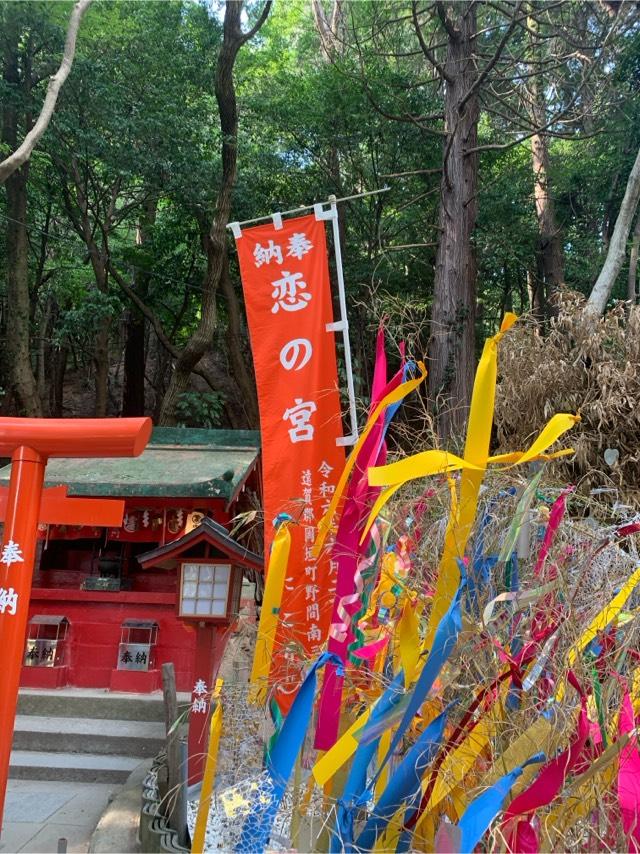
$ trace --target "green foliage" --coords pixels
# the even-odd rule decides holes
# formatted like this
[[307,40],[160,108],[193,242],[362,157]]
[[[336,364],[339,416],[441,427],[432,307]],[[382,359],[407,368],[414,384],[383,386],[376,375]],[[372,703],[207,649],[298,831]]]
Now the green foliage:
[[217,392],[186,392],[181,395],[177,406],[178,420],[178,426],[198,428],[212,428],[221,426],[224,409],[224,396]]
[[[28,211],[34,370],[39,371],[45,341],[45,378],[55,353],[68,348],[71,373],[84,378],[91,369],[93,339],[102,320],[110,318],[112,374],[119,376],[126,333],[123,323],[131,304],[111,274],[101,292],[70,208],[73,168],[77,169],[87,194],[92,233],[121,276],[142,297],[175,348],[182,349],[198,324],[207,261],[202,246],[210,229],[220,174],[220,135],[214,81],[224,10],[222,4],[178,0],[94,3],[83,20],[73,71],[62,91],[53,120],[30,164]],[[331,62],[324,57],[308,0],[276,3],[263,29],[238,52],[235,76],[239,114],[238,169],[231,216],[238,220],[323,199],[390,185],[388,193],[340,206],[345,238],[344,261],[358,389],[365,392],[378,318],[387,315],[393,339],[407,338],[411,356],[423,357],[427,348],[437,245],[443,137],[443,88],[418,46],[409,3],[372,0],[345,4],[344,34]],[[593,91],[594,127],[553,125],[549,142],[551,186],[564,249],[567,285],[587,294],[604,258],[603,222],[619,207],[629,169],[640,141],[640,35],[637,26],[624,31],[606,61],[595,51],[602,85]],[[537,228],[529,138],[494,109],[497,94],[516,103],[525,79],[513,79],[483,91],[478,142],[506,147],[479,155],[478,220],[474,238],[478,270],[479,342],[494,330],[504,309],[528,310],[527,278],[536,269]],[[36,82],[29,93],[0,81],[0,104],[20,106],[22,121],[40,109],[49,73],[58,65],[71,3],[0,3],[0,26],[19,28],[24,57],[30,56]],[[208,393],[189,392],[179,404],[183,424],[227,424],[233,407],[242,412],[242,391],[234,394],[228,349],[233,341],[248,361],[249,350],[244,326],[238,339],[228,336],[227,294],[217,294],[219,326],[211,351],[228,384]],[[145,331],[146,379],[158,401],[165,390],[171,361],[147,322]],[[488,55],[502,37],[493,4],[479,4],[479,50]],[[582,66],[567,64],[568,88],[548,86],[549,110],[560,110],[577,90]],[[588,32],[594,31],[595,6],[566,4],[557,16],[583,8]],[[230,252],[230,275],[235,293],[241,295],[234,251]],[[0,243],[0,290],[6,278],[5,246]],[[437,38],[437,22],[425,19],[424,37]],[[249,2],[244,26],[255,19],[261,4]],[[510,47],[521,48],[527,32],[518,28]],[[111,204],[113,208],[108,241],[101,230]],[[0,223],[6,224],[6,197],[0,188]],[[11,316],[2,290],[4,331]],[[417,116],[433,116],[426,124],[410,119]],[[624,271],[616,295],[624,296]],[[151,202],[154,217],[143,220]]]

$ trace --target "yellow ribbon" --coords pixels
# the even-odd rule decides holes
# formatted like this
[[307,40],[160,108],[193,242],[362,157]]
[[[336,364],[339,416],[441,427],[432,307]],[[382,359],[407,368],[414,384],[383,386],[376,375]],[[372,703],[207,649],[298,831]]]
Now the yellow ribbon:
[[364,429],[347,460],[326,513],[318,523],[318,532],[313,548],[313,553],[315,557],[319,555],[325,540],[331,528],[331,524],[350,474],[355,465],[358,455],[368,436],[378,420],[382,412],[389,406],[400,401],[417,388],[424,380],[427,374],[426,368],[422,362],[417,362],[420,376],[401,384],[382,399],[378,404],[369,418]]
[[374,703],[362,713],[330,749],[316,762],[312,770],[314,778],[319,786],[324,786],[351,757],[359,746],[359,740],[355,738],[355,733],[362,729],[369,719],[375,705]]
[[[496,758],[495,762],[483,778],[480,784],[480,790],[483,791],[495,784],[497,780],[508,773],[516,767],[524,764],[528,758],[538,751],[542,751],[549,755],[551,743],[554,736],[554,729],[549,718],[541,715]],[[523,769],[523,773],[513,786],[512,795],[524,788],[532,777],[536,775],[541,768],[537,765],[531,765]]]
[[457,559],[462,557],[475,519],[480,488],[488,460],[494,409],[497,372],[497,350],[500,340],[517,320],[516,314],[508,313],[504,316],[499,333],[486,340],[476,372],[470,407],[464,453],[464,461],[475,468],[462,471],[456,524],[443,551],[425,638],[425,646],[430,649],[438,625],[444,615],[459,584],[460,574]]
[[[439,770],[437,778],[425,810],[421,815],[416,824],[416,830],[424,819],[426,813],[430,812],[440,804],[446,796],[459,786],[464,778],[474,765],[480,755],[488,746],[496,728],[496,716],[494,710],[482,718],[456,749],[447,754]],[[426,785],[427,776],[422,786]]]
[[[377,752],[377,760],[379,766],[384,760],[391,744],[393,727],[384,731],[380,737]],[[375,801],[377,802],[386,788],[388,782],[390,765],[387,763],[377,780],[375,785],[374,794]]]
[[[570,649],[567,660],[567,670],[572,667],[581,651],[611,622],[615,619],[622,610],[627,599],[640,580],[640,568],[638,568],[628,579],[618,593],[596,616],[591,622],[576,644]],[[564,698],[566,690],[566,676],[559,684],[555,699],[559,702]]]
[[[462,474],[457,527],[462,524],[462,484],[466,475],[486,472],[486,467],[480,468],[464,459],[444,451],[436,450],[429,450],[387,465],[369,469],[369,485],[386,487],[380,495],[371,512],[362,539],[363,540],[376,517],[395,492],[406,483],[419,478],[461,470]],[[547,460],[573,453],[573,449],[564,449],[550,454],[544,453],[550,445],[554,443],[580,420],[580,416],[561,413],[552,417],[527,451],[521,451],[487,457],[486,464],[509,463],[507,468],[535,460],[543,459]],[[455,542],[461,543],[459,532]],[[469,535],[468,531],[464,542],[465,546]]]
[[291,538],[288,521],[280,524],[273,539],[267,574],[262,606],[249,685],[248,702],[261,705],[266,699],[268,677],[272,662],[272,655],[279,618],[280,609],[291,544]]
[[398,640],[400,651],[400,659],[404,675],[405,688],[408,688],[413,678],[420,656],[419,626],[414,604],[407,597],[405,601],[402,615],[397,628]]
[[[219,745],[222,728],[222,704],[218,702],[211,717],[209,741],[206,761],[191,850],[192,854],[203,854],[206,831],[216,770]],[[223,680],[218,678],[212,697],[219,698]]]
[[572,451],[563,451],[549,456],[545,451],[581,419],[577,416],[562,413],[552,417],[527,451],[493,457],[487,456],[482,467],[467,458],[461,458],[443,451],[430,450],[384,466],[371,468],[369,472],[369,483],[373,486],[385,486],[371,512],[364,530],[363,539],[379,513],[395,492],[408,481],[431,475],[461,470],[460,495],[455,507],[451,511],[439,568],[438,579],[424,645],[429,648],[438,623],[444,614],[459,583],[459,571],[457,560],[463,556],[476,514],[480,486],[488,464],[499,463],[522,464],[542,457],[549,458]]

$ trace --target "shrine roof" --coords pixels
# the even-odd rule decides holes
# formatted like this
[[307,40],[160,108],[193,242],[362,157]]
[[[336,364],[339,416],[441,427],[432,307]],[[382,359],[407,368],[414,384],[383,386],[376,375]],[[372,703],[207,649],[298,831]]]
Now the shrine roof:
[[[233,501],[257,463],[260,446],[259,432],[246,430],[217,430],[181,428],[155,428],[148,446],[140,456],[135,458],[51,459],[46,468],[46,486],[68,485],[69,496],[205,497]],[[9,480],[10,466],[0,469],[0,483],[7,484]]]
[[236,541],[224,527],[206,516],[197,527],[175,540],[148,552],[137,556],[138,563],[144,568],[152,567],[169,568],[175,565],[178,558],[186,556],[189,550],[203,542],[209,543],[226,557],[243,566],[263,572],[263,556],[255,553]]

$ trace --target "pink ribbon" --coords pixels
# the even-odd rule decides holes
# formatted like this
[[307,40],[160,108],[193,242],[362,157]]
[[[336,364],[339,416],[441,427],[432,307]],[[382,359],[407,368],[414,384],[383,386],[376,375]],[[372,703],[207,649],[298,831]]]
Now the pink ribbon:
[[362,558],[357,564],[354,579],[355,589],[354,593],[343,597],[338,601],[336,608],[338,616],[342,622],[331,623],[330,636],[340,643],[345,642],[351,623],[351,614],[348,608],[353,605],[359,603],[364,586],[363,572],[375,563],[380,551],[381,540],[378,525],[374,524],[371,531],[371,538],[375,549],[369,557]]
[[[568,495],[575,490],[572,486],[564,490],[553,504],[550,511],[549,520],[542,544],[538,556],[534,571],[536,575],[540,575],[545,563],[559,527],[566,512],[566,503]],[[550,579],[554,578],[556,573],[554,567],[553,574],[550,574]]]
[[[349,644],[354,640],[350,620],[360,607],[357,585],[358,562],[366,555],[370,541],[370,536],[360,545],[360,533],[368,516],[371,505],[379,493],[379,487],[369,487],[367,474],[370,465],[383,464],[386,458],[386,448],[383,441],[385,412],[383,411],[360,451],[349,482],[339,522],[332,554],[338,565],[332,624],[341,626],[338,632],[329,633],[328,650],[346,661]],[[329,750],[337,739],[342,701],[344,674],[336,665],[330,664],[326,667],[320,697],[315,744],[316,749]],[[381,326],[378,333],[370,412],[374,410],[377,403],[403,381],[403,365],[390,381],[386,383],[386,357],[384,351],[384,332]],[[334,634],[344,635],[341,640]]]
[[352,651],[353,655],[361,659],[372,659],[376,657],[378,653],[384,649],[388,643],[389,639],[389,635],[385,635],[376,641],[364,646],[358,648]]
[[[624,832],[628,838],[629,850],[635,854],[640,851],[640,754],[638,750],[637,736],[633,734],[621,752],[619,761],[618,780],[618,797]],[[620,711],[619,724],[619,736],[633,732],[635,728],[633,708],[628,689],[625,691]]]
[[538,834],[531,821],[532,815],[537,809],[550,803],[560,791],[566,778],[582,758],[590,729],[587,708],[586,697],[571,671],[568,676],[569,680],[581,693],[581,708],[575,737],[569,747],[544,767],[534,782],[514,799],[506,811],[503,826],[503,830],[507,843],[507,847],[510,852],[538,852]]

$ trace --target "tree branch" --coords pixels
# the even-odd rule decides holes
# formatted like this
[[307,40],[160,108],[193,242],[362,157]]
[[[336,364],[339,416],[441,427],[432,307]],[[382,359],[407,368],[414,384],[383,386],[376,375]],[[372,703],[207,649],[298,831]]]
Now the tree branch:
[[10,155],[0,163],[0,184],[4,183],[9,177],[29,159],[36,145],[45,132],[53,114],[59,93],[71,70],[74,59],[77,35],[82,18],[92,0],[77,0],[71,15],[68,27],[62,61],[55,75],[50,78],[45,98],[39,117],[33,127],[25,137],[21,145]]
[[514,10],[512,19],[510,24],[497,47],[493,56],[485,66],[483,70],[458,105],[459,112],[461,112],[469,99],[481,88],[492,69],[494,68],[500,58],[505,47],[515,28],[517,22],[516,20],[517,14],[523,2],[518,2]]
[[[107,265],[111,275],[124,293],[135,305],[144,317],[150,322],[159,341],[172,358],[179,359],[181,351],[171,341],[164,331],[161,321],[155,313],[139,296],[130,286],[109,259]],[[205,380],[214,392],[219,387],[213,376],[206,368],[194,366],[191,371]]]
[[451,40],[455,42],[459,41],[459,35],[448,16],[445,6],[442,2],[436,2],[435,7],[442,24]]
[[586,304],[583,315],[585,319],[597,317],[603,314],[610,294],[616,282],[626,256],[626,247],[634,217],[640,201],[640,149],[629,176],[624,196],[604,263]]
[[240,42],[240,47],[253,38],[253,37],[260,29],[265,22],[269,14],[272,4],[272,0],[266,0],[265,4],[254,26],[246,33],[242,34]]
[[417,6],[417,0],[413,0],[412,5],[412,15],[415,31],[421,48],[424,55],[437,71],[441,78],[450,83],[452,82],[451,78],[446,72],[443,66],[438,62],[426,43],[422,31],[418,17]]

